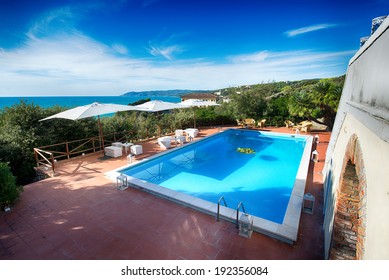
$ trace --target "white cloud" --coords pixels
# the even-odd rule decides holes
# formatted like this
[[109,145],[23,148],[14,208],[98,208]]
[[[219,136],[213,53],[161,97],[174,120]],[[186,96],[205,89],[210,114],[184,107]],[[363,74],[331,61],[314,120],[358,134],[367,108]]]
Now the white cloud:
[[112,45],[112,48],[118,53],[123,55],[127,55],[128,54],[128,50],[124,45],[120,44],[117,43],[117,44]]
[[149,46],[148,50],[151,55],[155,57],[162,57],[168,60],[172,60],[175,59],[176,55],[181,53],[185,50],[181,45],[176,43],[178,37],[184,36],[185,35],[172,33],[173,34],[167,34],[166,28],[163,28],[162,30],[156,37],[149,41]]
[[325,24],[321,24],[313,25],[309,26],[287,31],[284,33],[289,37],[294,37],[303,34],[320,30],[325,29],[332,28],[338,25],[334,24],[331,24],[323,23]]
[[[203,89],[217,89],[233,85],[252,84],[270,80],[293,80],[337,76],[345,73],[348,60],[356,51],[334,52],[297,51],[283,52],[260,51],[249,54],[244,54],[226,58],[225,62],[220,64],[211,61],[201,60],[157,61],[142,59],[134,59],[121,55],[115,57],[114,52],[118,47],[109,47],[80,34],[72,34],[32,40],[21,48],[10,51],[3,50],[0,54],[0,79],[1,89],[0,96],[46,95],[115,95],[134,90],[150,90],[180,88]],[[168,50],[162,55],[169,56]],[[162,54],[163,50],[154,50]]]
[[151,55],[156,56],[162,56],[167,59],[171,61],[174,57],[174,55],[182,52],[182,50],[178,45],[174,45],[165,47],[158,47],[152,46],[150,45],[149,51]]
[[[129,91],[135,91],[179,88],[186,89],[217,89],[235,85],[253,84],[271,80],[293,80],[323,77],[331,77],[345,73],[348,61],[356,50],[340,52],[322,52],[307,50],[284,52],[276,52],[268,50],[260,50],[255,52],[226,57],[222,64],[202,58],[194,60],[177,60],[177,55],[185,50],[179,45],[171,42],[172,36],[160,43],[149,44],[149,51],[155,58],[132,58],[127,54],[132,52],[124,45],[117,43],[110,46],[97,41],[85,35],[68,25],[66,32],[59,32],[55,30],[55,26],[60,26],[63,19],[77,19],[67,8],[48,14],[46,19],[42,18],[30,28],[26,42],[17,49],[8,50],[0,49],[0,96],[80,95],[117,95]],[[162,55],[166,60],[159,59]]]
[[69,6],[65,6],[55,10],[51,10],[42,16],[33,23],[26,34],[28,38],[32,40],[56,33],[60,31],[65,33],[75,29],[74,28],[74,24],[78,18]]
[[269,55],[268,51],[261,51],[256,53],[250,54],[239,55],[231,57],[231,61],[235,63],[255,62],[260,62],[265,60]]

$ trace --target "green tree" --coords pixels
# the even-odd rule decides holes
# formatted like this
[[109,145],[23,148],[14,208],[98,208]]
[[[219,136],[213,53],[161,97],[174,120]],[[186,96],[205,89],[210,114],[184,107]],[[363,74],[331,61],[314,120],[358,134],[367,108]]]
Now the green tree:
[[318,116],[323,117],[326,124],[331,128],[333,126],[341,96],[343,87],[343,85],[334,82],[329,79],[319,82],[314,88],[313,104],[321,109],[317,114]]
[[173,129],[184,129],[187,127],[191,127],[191,124],[193,124],[193,118],[194,114],[192,108],[184,109],[175,110],[173,114],[171,116],[172,124]]
[[134,106],[138,105],[151,101],[151,99],[149,98],[144,98],[146,99],[141,99],[129,104],[130,106]]
[[17,177],[17,183],[23,185],[31,182],[35,176],[35,172],[34,168],[35,164],[33,149],[37,147],[90,137],[98,135],[97,121],[93,118],[89,118],[77,121],[66,120],[62,119],[55,119],[44,121],[39,120],[64,110],[67,108],[57,106],[46,109],[39,106],[21,101],[21,102],[5,109],[0,112],[0,161],[9,162],[12,173]]
[[283,126],[286,119],[290,119],[290,117],[288,107],[288,100],[289,100],[288,96],[283,95],[275,97],[269,99],[267,105],[267,123],[268,125],[277,126]]
[[[340,99],[342,91],[343,84],[342,80],[336,81],[329,79],[324,79],[314,84],[305,85],[298,89],[290,96],[288,105],[289,113],[293,116],[309,119],[321,124],[327,125],[331,129],[332,129]],[[322,122],[319,118],[323,118]]]
[[312,110],[316,109],[312,102],[310,94],[311,89],[310,87],[312,86],[306,86],[302,88],[297,90],[296,92],[291,95],[289,99],[288,104],[289,113],[293,116],[297,116],[301,118],[310,118]]
[[28,104],[23,101],[18,104],[7,108],[1,112],[0,117],[0,161],[9,162],[11,170],[17,177],[18,184],[24,184],[30,182],[35,177],[34,165],[33,148],[39,145],[39,129],[40,125],[39,121],[43,116],[43,109],[40,107],[33,104]]
[[19,196],[20,191],[22,191],[22,188],[16,184],[16,179],[13,175],[9,166],[8,163],[2,162],[0,162],[0,205],[2,209],[6,206],[11,206],[14,202]]
[[233,101],[231,104],[233,109],[233,113],[236,118],[252,118],[257,119],[262,117],[266,111],[267,105],[266,107],[266,102],[263,95],[250,91],[242,93],[233,95]]

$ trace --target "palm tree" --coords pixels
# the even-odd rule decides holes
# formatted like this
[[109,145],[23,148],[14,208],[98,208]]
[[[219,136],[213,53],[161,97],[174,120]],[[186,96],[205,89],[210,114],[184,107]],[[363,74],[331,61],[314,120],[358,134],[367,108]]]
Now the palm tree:
[[[333,125],[341,96],[343,84],[334,82],[329,79],[324,79],[313,85],[309,85],[305,86],[300,90],[291,95],[288,106],[289,111],[292,116],[298,116],[302,118],[306,118],[327,126],[331,129]],[[323,121],[318,119],[323,117]]]

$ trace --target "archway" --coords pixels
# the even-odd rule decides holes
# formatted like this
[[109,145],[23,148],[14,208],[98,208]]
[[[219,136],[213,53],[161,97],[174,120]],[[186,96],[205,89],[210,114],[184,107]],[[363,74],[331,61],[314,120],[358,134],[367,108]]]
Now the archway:
[[343,172],[340,181],[340,186],[338,189],[335,215],[334,220],[332,245],[330,253],[330,259],[363,259],[364,255],[365,226],[366,218],[366,189],[365,170],[363,162],[362,152],[356,135],[353,135],[350,140],[347,146],[343,167]]

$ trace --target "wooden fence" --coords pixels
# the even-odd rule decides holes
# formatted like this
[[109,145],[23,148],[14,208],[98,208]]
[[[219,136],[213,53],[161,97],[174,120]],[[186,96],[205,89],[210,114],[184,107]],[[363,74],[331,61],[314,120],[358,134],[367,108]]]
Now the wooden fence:
[[42,168],[42,167],[46,170],[52,170],[53,175],[55,172],[55,166],[57,161],[68,159],[87,154],[92,153],[103,151],[103,147],[111,145],[112,142],[126,142],[130,139],[131,131],[124,131],[122,132],[117,132],[110,134],[104,135],[104,146],[99,137],[93,137],[82,139],[70,141],[34,148],[34,155],[36,163],[37,168]]

